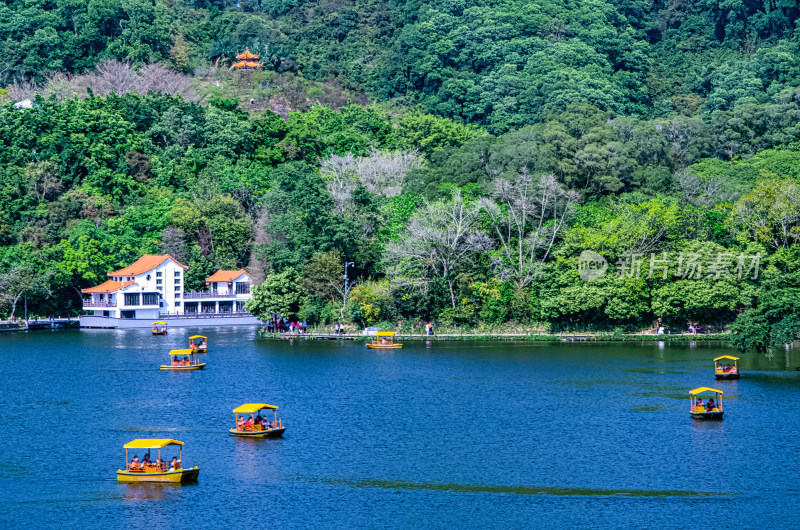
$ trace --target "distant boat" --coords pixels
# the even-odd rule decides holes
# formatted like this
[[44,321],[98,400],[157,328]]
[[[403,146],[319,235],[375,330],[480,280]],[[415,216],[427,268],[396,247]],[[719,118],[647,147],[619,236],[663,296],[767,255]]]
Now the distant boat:
[[167,323],[162,321],[152,322],[152,335],[167,335]]
[[[242,437],[273,438],[281,437],[285,431],[281,420],[277,418],[277,406],[263,403],[248,403],[234,409],[235,419],[235,427],[229,430],[230,435]],[[262,422],[256,421],[259,419],[255,415],[261,416],[261,410],[272,410],[274,414],[274,420],[267,423],[264,418]],[[248,425],[248,421],[239,416],[241,414],[250,414],[253,423]]]
[[[723,410],[721,401],[722,391],[707,387],[701,387],[690,391],[690,413],[692,417],[698,419],[721,420],[723,417]],[[711,393],[714,393],[716,400],[710,408],[708,406],[711,400],[703,404],[702,399],[698,399],[698,396]]]
[[[196,481],[199,474],[199,466],[187,469],[183,467],[183,457],[182,450],[183,442],[170,439],[136,439],[124,445],[126,462],[125,469],[118,469],[117,474],[118,482],[150,482],[179,483]],[[129,458],[129,449],[141,449],[149,451],[158,449],[157,461],[149,464],[137,463],[132,463]],[[161,459],[161,449],[168,446],[176,446],[180,448],[179,456],[175,464]]]
[[401,349],[403,344],[394,342],[395,332],[377,332],[376,337],[372,342],[366,344],[369,349]]
[[[738,364],[739,358],[727,355],[723,355],[714,359],[715,377],[718,380],[731,380],[740,378],[740,372]],[[723,365],[719,362],[723,360],[733,360],[733,366],[727,365]]]
[[195,353],[207,353],[207,337],[199,335],[196,335],[189,337],[190,343],[189,348]]
[[206,366],[206,362],[200,362],[196,356],[202,352],[196,352],[190,349],[176,349],[169,352],[171,363],[168,365],[161,365],[160,370],[172,370],[176,371],[187,370],[203,370]]

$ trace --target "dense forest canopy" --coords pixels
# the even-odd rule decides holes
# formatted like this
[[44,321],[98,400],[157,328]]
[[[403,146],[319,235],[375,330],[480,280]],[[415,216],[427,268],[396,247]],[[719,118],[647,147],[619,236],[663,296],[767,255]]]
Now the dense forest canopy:
[[[80,290],[145,253],[168,252],[190,265],[186,287],[200,290],[205,276],[217,268],[248,267],[263,284],[250,307],[262,316],[276,310],[318,323],[343,318],[366,324],[429,319],[469,326],[510,322],[564,328],[649,327],[658,321],[681,328],[691,321],[733,326],[741,346],[764,350],[800,332],[797,266],[800,231],[800,65],[797,2],[486,1],[266,0],[259,2],[132,0],[72,1],[5,1],[0,4],[0,181],[0,284],[5,313],[13,313],[22,292],[35,313],[80,309]],[[581,254],[594,251],[610,264],[609,273],[589,283],[580,277]],[[232,58],[246,47],[262,56],[263,69],[248,74],[229,70]],[[345,299],[341,278],[347,260],[355,286]]]

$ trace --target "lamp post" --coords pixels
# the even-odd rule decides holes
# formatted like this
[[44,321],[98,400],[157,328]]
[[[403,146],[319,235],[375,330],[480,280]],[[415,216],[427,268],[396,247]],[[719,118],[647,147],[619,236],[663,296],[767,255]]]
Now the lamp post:
[[343,305],[340,311],[340,319],[343,319],[343,312],[346,304],[347,296],[349,292],[349,281],[347,271],[348,266],[354,265],[354,262],[345,262],[344,281],[343,301]]

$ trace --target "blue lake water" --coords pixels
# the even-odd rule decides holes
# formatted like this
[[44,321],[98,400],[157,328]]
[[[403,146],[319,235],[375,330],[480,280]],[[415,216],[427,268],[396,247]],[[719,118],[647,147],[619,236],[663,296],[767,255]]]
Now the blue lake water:
[[[714,382],[711,358],[734,351],[718,344],[544,343],[408,342],[401,351],[379,352],[349,341],[272,341],[256,338],[255,329],[205,329],[210,341],[206,371],[175,373],[158,371],[170,349],[184,347],[193,330],[172,329],[167,337],[152,337],[148,330],[96,330],[0,334],[0,524],[4,527],[222,527],[261,524],[288,527],[460,527],[521,528],[574,525],[584,527],[799,526],[800,470],[796,461],[800,448],[800,352],[780,350],[771,358],[744,355],[742,380]],[[124,464],[123,444],[135,438],[174,438],[184,442],[184,465],[201,467],[198,484],[179,486],[117,484],[115,471]],[[287,429],[284,440],[248,440],[228,436],[235,406],[260,401],[275,404]],[[712,385],[724,390],[725,421],[699,422],[688,416],[688,389]]]

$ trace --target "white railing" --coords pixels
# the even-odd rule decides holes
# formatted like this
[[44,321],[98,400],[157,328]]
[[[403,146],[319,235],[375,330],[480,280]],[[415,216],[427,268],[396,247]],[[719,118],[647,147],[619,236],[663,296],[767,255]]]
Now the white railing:
[[89,301],[83,300],[83,308],[105,308],[116,307],[117,305],[115,301]]
[[235,298],[236,294],[228,293],[223,294],[221,293],[194,292],[193,292],[185,292],[182,297],[187,300],[208,299],[230,299]]
[[237,317],[249,317],[253,315],[248,312],[191,312],[187,313],[183,313],[179,314],[175,313],[159,313],[159,318],[170,319],[202,318]]

